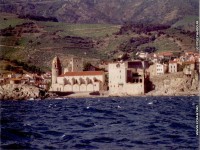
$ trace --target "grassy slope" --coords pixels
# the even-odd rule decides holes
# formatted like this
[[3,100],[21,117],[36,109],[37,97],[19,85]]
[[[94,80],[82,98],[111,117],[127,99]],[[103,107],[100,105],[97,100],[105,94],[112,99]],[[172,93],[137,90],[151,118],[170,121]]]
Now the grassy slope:
[[[13,14],[5,13],[0,13],[0,29],[3,29],[10,26],[8,25],[11,25],[13,27],[19,24],[21,24],[25,22],[28,22],[28,20],[21,19],[17,18],[17,16]],[[5,17],[7,20],[4,20]]]
[[[131,37],[138,36],[137,34],[133,33],[125,35],[112,35],[119,30],[120,26],[116,25],[104,24],[70,24],[54,22],[50,22],[34,21],[40,28],[42,32],[47,35],[43,38],[36,38],[39,36],[36,34],[25,34],[18,40],[19,46],[14,46],[13,41],[14,41],[13,37],[0,37],[0,45],[7,45],[0,47],[1,51],[0,54],[6,55],[8,58],[21,60],[26,62],[30,56],[33,65],[38,65],[46,69],[51,63],[52,58],[56,55],[60,56],[62,60],[64,60],[69,57],[73,55],[84,57],[91,60],[91,58],[98,58],[107,59],[110,51],[118,50],[118,46],[122,43],[130,39]],[[66,44],[64,40],[60,40],[59,42],[55,42],[51,39],[55,36],[54,35],[62,38],[66,36],[73,36],[88,37],[95,41],[101,41],[100,46],[96,48],[83,50],[84,49],[72,49],[68,48],[58,49],[52,48],[52,50],[42,50],[39,48],[56,47],[60,47]],[[163,39],[159,39],[151,43],[147,44],[141,45],[141,47],[151,46],[155,46],[158,50],[158,51],[179,50],[179,46],[172,40],[165,38]],[[0,30],[9,26],[9,25],[14,26],[26,22],[31,22],[28,20],[18,19],[16,15],[4,14],[0,16]],[[175,35],[183,39],[183,43],[190,44],[192,43],[192,39],[186,36],[180,34],[172,28],[166,31],[169,35]],[[31,39],[33,42],[31,45],[29,42]],[[40,42],[41,44],[37,46],[37,42]],[[8,45],[11,46],[13,45],[14,47],[8,47]],[[5,17],[8,20],[4,20]]]
[[6,74],[13,73],[10,71],[5,70],[6,65],[10,65],[10,63],[6,61],[2,60],[0,60],[0,73]]
[[115,32],[117,32],[120,27],[121,26],[116,25],[104,24],[69,24],[57,22],[45,22],[37,21],[37,24],[44,27],[44,30],[50,32],[54,32],[59,31],[58,35],[63,36],[75,36],[86,37],[97,38],[106,36],[107,34],[110,35]]
[[198,22],[198,16],[187,16],[182,19],[178,21],[174,24],[171,26],[175,28],[176,27],[177,28],[181,28],[186,30],[195,31],[195,24],[197,20]]
[[162,40],[157,40],[151,43],[147,44],[144,44],[140,47],[144,47],[148,46],[152,47],[152,46],[156,48],[158,51],[158,52],[171,51],[179,51],[179,48],[177,44],[172,41],[168,39],[160,39]]
[[[36,64],[39,62],[41,65],[44,61],[44,66],[40,67],[46,68],[45,66],[49,66],[52,59],[57,54],[64,58],[74,55],[82,57],[91,58],[99,58],[100,53],[94,49],[90,49],[86,50],[87,54],[85,56],[85,52],[81,49],[61,49],[49,51],[44,50],[40,50],[37,48],[55,47],[59,47],[65,44],[65,41],[61,41],[58,43],[54,43],[51,38],[53,37],[48,38],[48,33],[55,33],[62,38],[66,36],[73,36],[88,37],[94,39],[100,39],[110,35],[118,31],[120,26],[115,25],[103,24],[71,24],[52,22],[33,21],[40,27],[41,27],[44,33],[47,33],[47,37],[40,39],[37,38],[37,35],[32,34],[28,34],[24,36],[17,40],[19,44],[18,46],[15,45],[16,37],[4,37],[0,36],[0,40],[1,48],[0,55],[3,55],[11,59],[17,59],[23,61],[27,61],[27,56],[34,57],[33,61],[40,60]],[[30,22],[30,20],[18,19],[16,15],[9,14],[3,13],[5,14],[0,15],[0,19],[1,21],[0,26],[0,30],[10,26],[14,27],[16,25],[21,24],[25,22]],[[35,42],[30,46],[30,43],[27,42],[31,40]],[[38,42],[42,44],[38,46],[37,44],[34,44]]]

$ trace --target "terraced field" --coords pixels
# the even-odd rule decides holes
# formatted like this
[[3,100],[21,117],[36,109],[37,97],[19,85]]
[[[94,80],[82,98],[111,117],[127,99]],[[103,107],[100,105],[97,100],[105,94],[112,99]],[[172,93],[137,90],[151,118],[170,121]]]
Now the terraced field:
[[[16,31],[16,34],[9,36],[0,36],[0,54],[1,58],[7,58],[11,60],[16,59],[20,61],[27,62],[33,65],[38,66],[46,70],[50,69],[51,63],[52,58],[56,55],[61,57],[64,67],[67,63],[67,59],[72,56],[84,57],[85,61],[86,62],[90,61],[95,62],[102,60],[110,60],[116,57],[123,52],[120,49],[120,45],[130,40],[135,37],[150,37],[150,35],[136,33],[132,32],[125,34],[115,34],[119,32],[121,25],[103,24],[70,24],[58,22],[49,22],[20,19],[15,15],[11,14],[4,13],[0,15],[0,29],[10,28],[12,31]],[[169,36],[162,38],[158,38],[154,41],[149,41],[149,43],[141,44],[137,49],[144,48],[150,46],[157,48],[157,52],[164,51],[179,51],[185,49],[193,50],[195,41],[194,38],[188,36],[181,33],[177,29],[171,28],[164,31]],[[175,25],[171,27],[175,27],[179,26],[182,22],[179,22]],[[131,57],[133,52],[131,52],[130,55]]]

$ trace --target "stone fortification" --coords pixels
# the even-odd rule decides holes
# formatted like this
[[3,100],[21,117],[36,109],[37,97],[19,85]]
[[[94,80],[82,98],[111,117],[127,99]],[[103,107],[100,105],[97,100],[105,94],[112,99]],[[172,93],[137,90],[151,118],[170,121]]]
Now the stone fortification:
[[41,92],[39,88],[33,86],[22,84],[9,84],[1,86],[0,87],[0,100],[12,99],[14,100],[31,99],[31,98],[35,99],[40,97],[41,96]]
[[179,95],[198,95],[200,89],[199,86],[199,78],[197,73],[193,73],[192,76],[187,76],[182,73],[183,72],[177,72],[179,73],[168,74],[157,76],[150,79],[154,86],[154,90],[153,90],[145,95],[172,95],[170,96]]

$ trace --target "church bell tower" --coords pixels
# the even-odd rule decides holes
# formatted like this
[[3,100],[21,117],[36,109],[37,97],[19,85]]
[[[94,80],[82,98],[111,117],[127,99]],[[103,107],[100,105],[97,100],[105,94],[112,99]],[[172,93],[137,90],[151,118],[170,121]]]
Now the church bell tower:
[[57,78],[60,74],[61,76],[62,70],[62,69],[60,61],[58,57],[57,56],[53,59],[52,66],[52,84],[56,84],[57,82]]

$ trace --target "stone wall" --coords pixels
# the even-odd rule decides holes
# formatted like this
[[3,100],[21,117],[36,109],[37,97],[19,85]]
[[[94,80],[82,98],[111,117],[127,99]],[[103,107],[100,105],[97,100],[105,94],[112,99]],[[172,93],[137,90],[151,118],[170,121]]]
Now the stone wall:
[[187,76],[182,73],[184,72],[177,72],[179,73],[174,73],[162,75],[157,76],[153,77],[150,79],[154,86],[154,90],[146,94],[149,95],[185,95],[198,94],[199,90],[200,90],[199,85],[199,77],[197,73],[193,72],[194,73],[190,76]]
[[50,89],[50,91],[54,92],[58,91],[56,92],[91,92],[104,90],[106,88],[104,88],[102,83],[98,82],[94,82],[91,84],[73,84],[75,85],[68,84],[64,85],[60,84],[53,84]]
[[40,92],[39,88],[33,86],[22,84],[9,84],[1,86],[0,87],[0,100],[8,100],[6,99],[14,100],[18,100],[34,98],[35,100],[35,98],[39,98],[41,93]]

